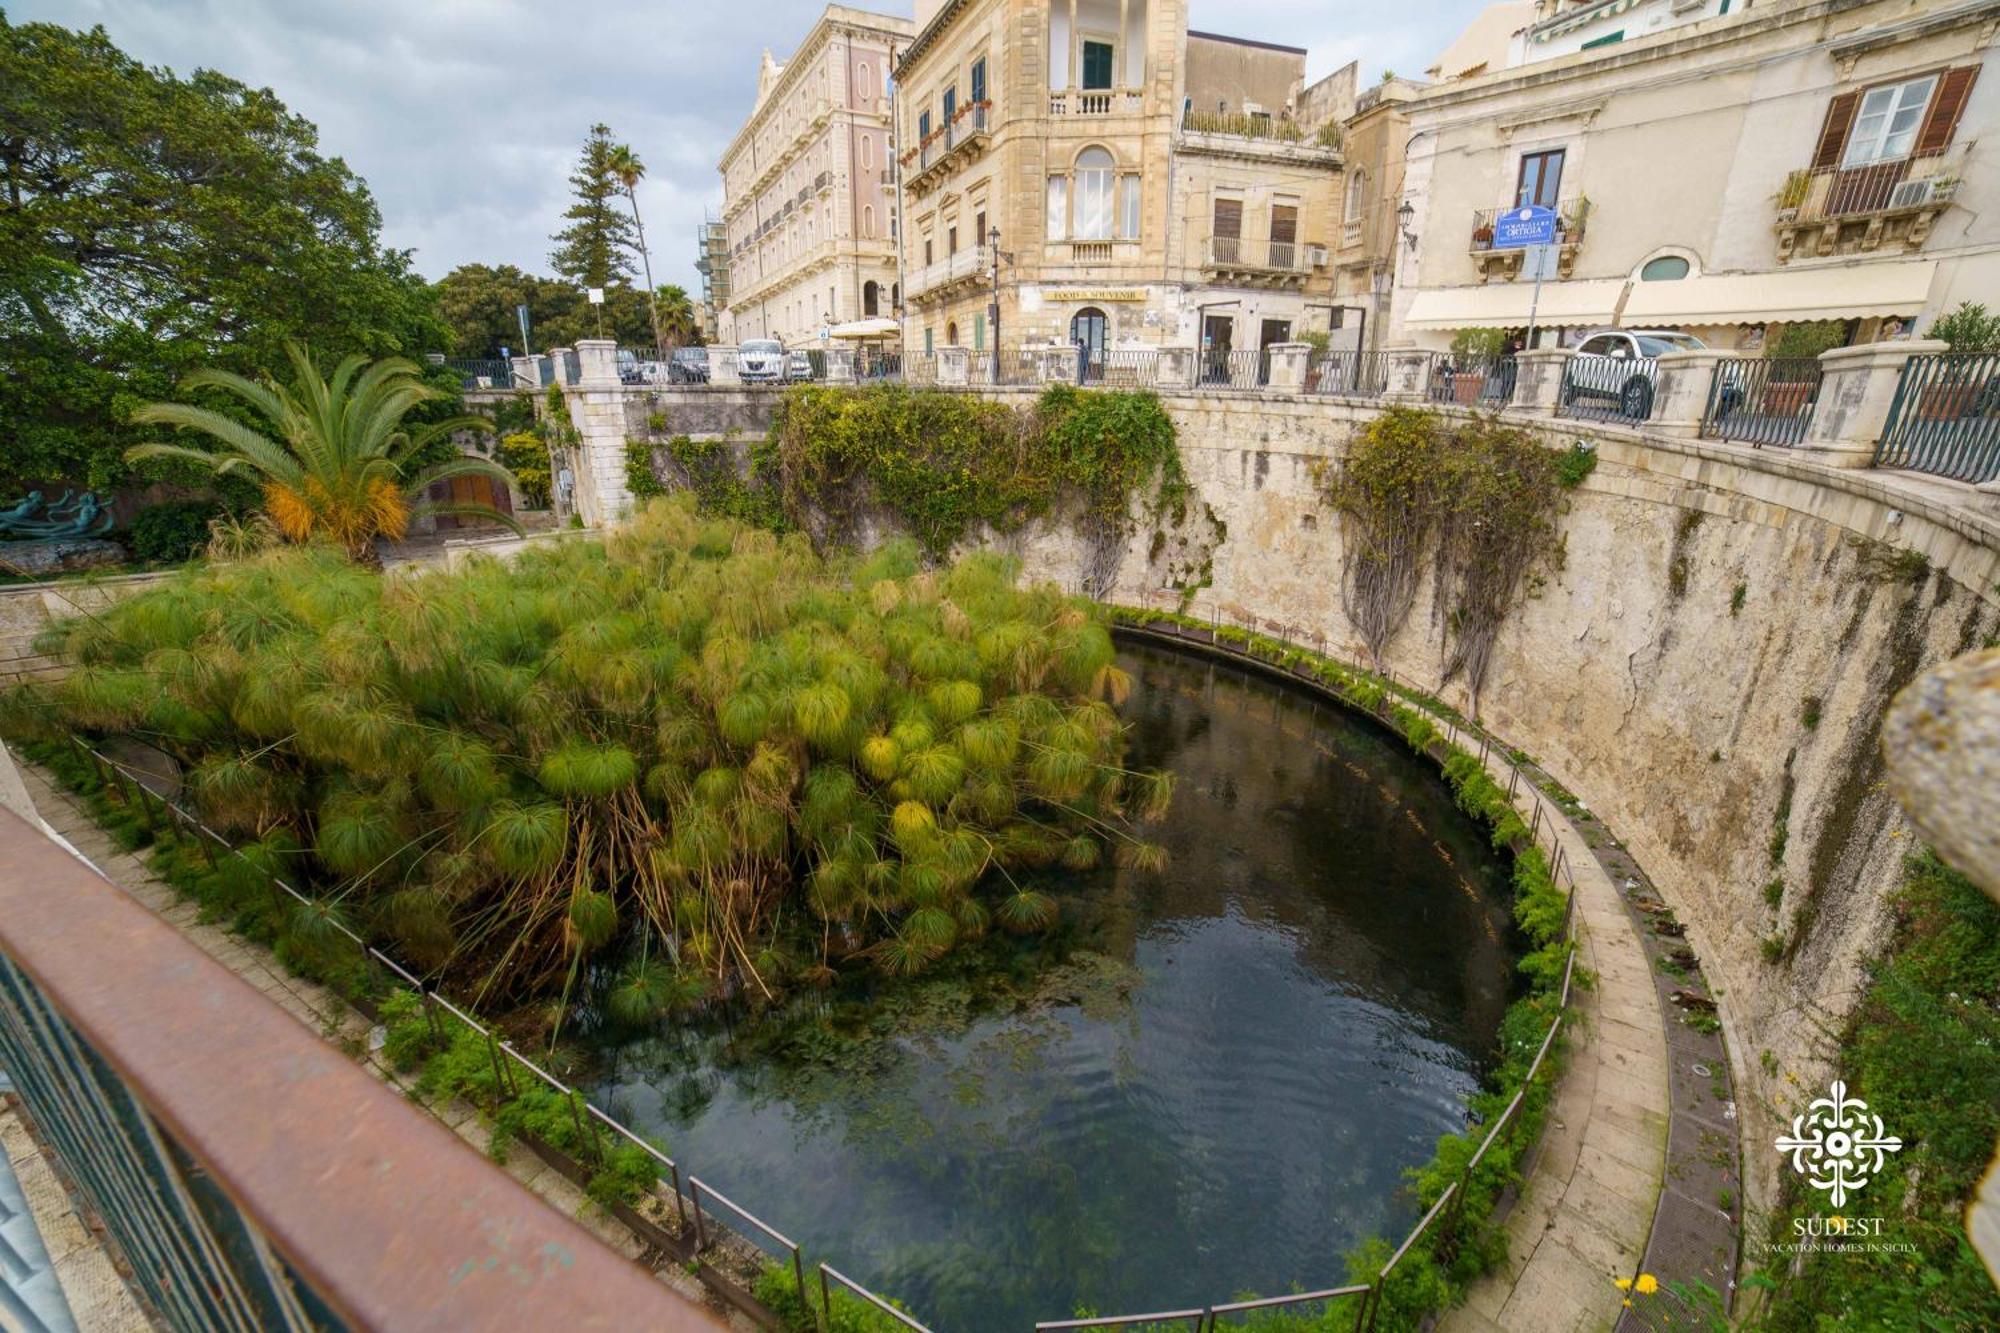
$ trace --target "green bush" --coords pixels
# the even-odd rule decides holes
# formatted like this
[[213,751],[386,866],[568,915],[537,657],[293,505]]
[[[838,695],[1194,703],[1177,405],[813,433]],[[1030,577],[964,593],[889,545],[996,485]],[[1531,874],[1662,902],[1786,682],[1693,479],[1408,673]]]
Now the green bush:
[[1948,342],[1952,353],[1987,353],[2000,351],[2000,314],[1989,315],[1985,305],[1968,301],[1936,320],[1927,336]]
[[222,506],[211,499],[192,499],[155,504],[139,511],[128,525],[124,538],[135,560],[149,564],[181,564],[200,555],[208,544],[210,522],[224,513]]

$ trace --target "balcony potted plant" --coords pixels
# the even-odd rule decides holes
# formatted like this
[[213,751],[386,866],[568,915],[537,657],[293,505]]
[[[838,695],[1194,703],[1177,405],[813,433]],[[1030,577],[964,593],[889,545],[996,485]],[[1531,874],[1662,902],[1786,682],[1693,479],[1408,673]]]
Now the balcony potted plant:
[[1918,405],[1918,417],[1929,420],[1956,420],[1972,414],[1983,390],[1994,381],[1990,363],[1975,362],[1969,358],[2000,352],[2000,313],[1989,315],[1985,304],[1963,301],[1956,309],[1934,321],[1928,336],[1948,343],[1949,353],[1930,382],[1922,390]]
[[1455,367],[1464,366],[1468,369],[1452,369],[1449,373],[1450,401],[1464,405],[1473,405],[1480,401],[1488,378],[1487,369],[1499,356],[1505,344],[1505,332],[1497,328],[1474,328],[1462,330],[1454,337],[1450,347],[1451,364]]
[[1475,249],[1485,249],[1491,246],[1494,236],[1494,228],[1490,221],[1481,221],[1476,223],[1472,233],[1472,241]]

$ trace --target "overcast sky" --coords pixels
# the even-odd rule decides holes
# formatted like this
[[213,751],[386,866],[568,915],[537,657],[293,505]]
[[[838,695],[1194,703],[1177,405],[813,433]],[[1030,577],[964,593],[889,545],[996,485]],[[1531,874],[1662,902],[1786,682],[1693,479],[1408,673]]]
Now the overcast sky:
[[[205,66],[274,92],[321,128],[322,146],[367,180],[380,204],[387,244],[414,249],[417,267],[432,279],[465,262],[509,263],[547,273],[548,238],[566,204],[566,177],[589,125],[602,120],[636,149],[650,171],[638,194],[657,279],[700,291],[694,268],[696,224],[722,199],[715,161],[751,108],[761,50],[785,57],[824,7],[823,0],[536,0],[0,0],[10,22],[45,20],[81,28],[100,23],[129,55],[183,73]],[[1192,28],[1307,47],[1313,79],[1358,57],[1364,87],[1385,69],[1421,73],[1487,0],[1190,0]],[[860,7],[908,16],[911,0],[858,0]]]

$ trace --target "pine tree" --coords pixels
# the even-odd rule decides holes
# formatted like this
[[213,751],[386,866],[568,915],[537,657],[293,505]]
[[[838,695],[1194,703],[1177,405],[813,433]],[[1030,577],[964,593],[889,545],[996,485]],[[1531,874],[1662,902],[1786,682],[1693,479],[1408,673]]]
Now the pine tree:
[[631,275],[629,256],[636,244],[632,221],[619,204],[624,187],[617,173],[617,147],[606,124],[593,125],[575,170],[569,177],[576,200],[564,215],[569,224],[552,238],[557,245],[549,258],[555,271],[584,287],[603,287],[629,283]]

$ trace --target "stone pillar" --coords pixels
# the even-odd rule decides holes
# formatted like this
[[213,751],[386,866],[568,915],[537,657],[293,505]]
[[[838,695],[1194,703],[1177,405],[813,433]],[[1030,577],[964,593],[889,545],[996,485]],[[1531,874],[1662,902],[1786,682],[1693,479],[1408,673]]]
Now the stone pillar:
[[1269,374],[1268,385],[1273,391],[1294,396],[1303,391],[1312,345],[1301,342],[1284,342],[1269,345]]
[[563,387],[563,405],[578,436],[573,449],[576,475],[572,505],[586,526],[599,527],[626,517],[633,503],[626,476],[627,398],[631,391],[617,381],[614,373],[610,383],[585,381]]
[[576,348],[579,364],[578,386],[596,388],[619,383],[616,342],[609,339],[579,339]]
[[945,346],[937,349],[937,382],[941,387],[965,387],[969,380],[969,350],[961,346]]
[[826,376],[828,383],[843,384],[853,384],[856,378],[855,352],[853,348],[846,346],[830,346],[825,351]]
[[546,354],[549,359],[550,371],[550,383],[558,385],[567,384],[566,365],[568,358],[573,355],[572,349],[557,347],[552,349]]
[[710,380],[711,385],[727,385],[734,386],[740,384],[738,349],[733,346],[710,345],[707,349]]
[[1550,416],[1557,410],[1560,389],[1574,350],[1566,348],[1537,348],[1522,350],[1516,354],[1517,374],[1515,393],[1508,411]]
[[1948,352],[1948,344],[1935,339],[1876,343],[1832,349],[1819,355],[1822,381],[1804,439],[1794,449],[1794,453],[1834,467],[1865,468],[1872,464],[1876,447],[1886,427],[1903,366],[1912,355]]
[[1730,352],[1718,349],[1666,352],[1657,358],[1657,374],[1652,412],[1643,429],[1685,438],[1698,435],[1707,410],[1718,363],[1732,357]]
[[531,356],[512,356],[511,361],[512,376],[511,387],[515,389],[537,389],[541,387],[539,375],[539,358]]
[[1159,349],[1156,384],[1162,390],[1192,388],[1196,361],[1196,349],[1190,346],[1164,346]]
[[1401,403],[1421,403],[1427,401],[1430,369],[1436,354],[1427,350],[1406,347],[1386,349],[1387,379],[1384,395],[1386,401]]

